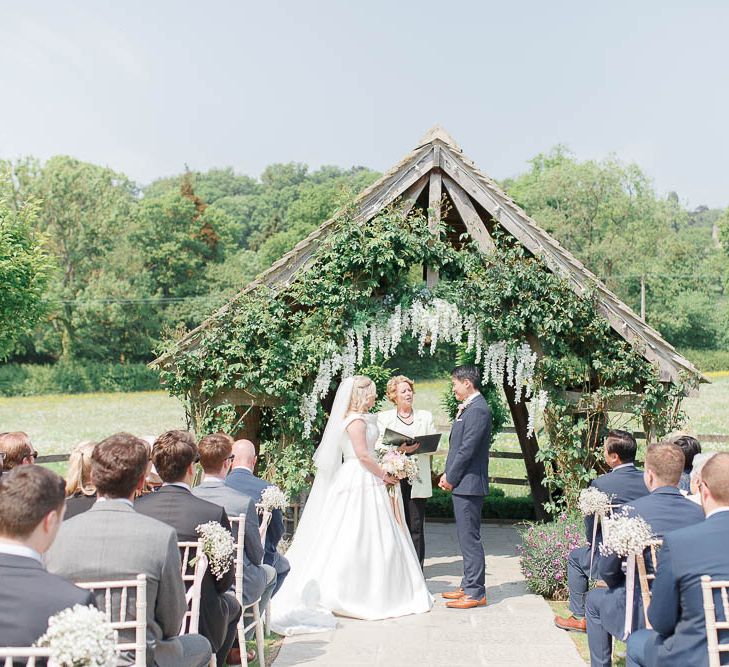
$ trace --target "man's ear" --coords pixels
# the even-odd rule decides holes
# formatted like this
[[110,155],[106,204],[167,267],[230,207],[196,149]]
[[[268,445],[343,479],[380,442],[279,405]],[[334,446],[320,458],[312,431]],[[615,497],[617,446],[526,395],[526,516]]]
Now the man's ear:
[[146,481],[146,476],[148,471],[141,475],[139,480],[138,481],[135,491],[142,491],[144,488]]

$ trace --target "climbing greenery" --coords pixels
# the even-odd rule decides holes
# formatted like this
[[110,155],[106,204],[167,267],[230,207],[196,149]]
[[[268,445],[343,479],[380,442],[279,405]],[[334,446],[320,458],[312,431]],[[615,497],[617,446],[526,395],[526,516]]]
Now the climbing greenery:
[[[437,297],[455,304],[464,315],[472,315],[479,323],[486,342],[506,341],[515,346],[527,341],[540,356],[535,380],[550,396],[545,419],[549,439],[541,438],[539,455],[547,470],[544,482],[553,494],[549,509],[571,503],[592,475],[599,455],[600,436],[607,423],[605,407],[611,397],[645,388],[644,400],[634,410],[659,433],[673,427],[679,418],[680,388],[664,389],[655,370],[598,315],[593,295],[577,296],[565,282],[496,228],[496,251],[483,256],[463,237],[458,250],[447,240],[445,224],[433,235],[423,214],[412,213],[406,217],[394,207],[363,223],[347,210],[341,214],[336,228],[320,244],[310,264],[287,286],[267,287],[259,284],[239,297],[219,319],[203,330],[194,349],[175,352],[174,364],[162,370],[162,378],[170,392],[186,400],[190,420],[198,432],[238,429],[253,414],[250,409],[214,402],[215,393],[237,387],[276,404],[261,409],[259,432],[266,475],[293,493],[306,485],[311,469],[311,455],[326,418],[327,400],[319,406],[311,437],[302,437],[301,398],[310,391],[320,362],[344,347],[347,333],[412,302]],[[357,371],[372,373],[381,389],[387,377],[380,354],[373,365],[368,357]],[[425,289],[420,268],[425,264],[438,270],[441,279],[431,292]],[[581,396],[578,412],[568,398],[567,389]],[[174,341],[168,341],[167,350],[175,351]]]

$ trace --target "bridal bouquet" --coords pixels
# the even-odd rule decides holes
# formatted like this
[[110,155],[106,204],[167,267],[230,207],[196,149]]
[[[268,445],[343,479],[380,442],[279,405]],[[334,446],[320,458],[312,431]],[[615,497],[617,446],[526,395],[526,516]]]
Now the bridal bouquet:
[[611,504],[611,497],[605,493],[594,487],[589,487],[582,490],[579,497],[579,509],[584,516],[595,515],[606,516],[609,512]]
[[[387,450],[378,452],[378,458],[381,466],[386,473],[399,480],[407,479],[412,483],[419,480],[419,470],[417,462],[412,458],[394,448],[388,448]],[[393,497],[396,491],[394,486],[388,484],[388,491]]]
[[[203,553],[207,556],[210,570],[219,581],[229,569],[233,561],[235,546],[232,534],[219,523],[214,520],[197,526],[196,531],[201,536],[203,545]],[[198,557],[191,561],[189,565],[194,565]]]
[[649,524],[643,519],[636,516],[630,517],[625,510],[621,513],[605,520],[605,527],[603,535],[603,540],[599,550],[604,557],[613,554],[623,557],[642,552],[646,542],[651,540],[655,537]]
[[263,490],[260,503],[256,505],[257,509],[270,512],[276,509],[284,511],[289,507],[289,500],[283,491],[277,485],[271,485]]
[[50,648],[52,664],[58,667],[109,667],[115,664],[116,656],[116,633],[102,612],[90,605],[86,606],[78,604],[71,608],[65,609],[49,618],[47,632],[36,641],[37,646]]

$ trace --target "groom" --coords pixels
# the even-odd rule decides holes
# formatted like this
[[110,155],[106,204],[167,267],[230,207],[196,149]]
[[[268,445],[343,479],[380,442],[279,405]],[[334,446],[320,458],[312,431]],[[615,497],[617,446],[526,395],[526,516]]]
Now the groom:
[[452,493],[454,512],[459,543],[463,555],[464,571],[460,589],[443,593],[448,608],[465,609],[486,605],[485,588],[485,557],[480,535],[481,513],[484,497],[488,492],[488,460],[491,441],[491,411],[486,401],[478,390],[480,386],[480,374],[477,367],[472,365],[464,365],[455,368],[451,374],[454,395],[460,402],[457,414],[450,433],[449,450],[445,471],[440,480],[439,487]]

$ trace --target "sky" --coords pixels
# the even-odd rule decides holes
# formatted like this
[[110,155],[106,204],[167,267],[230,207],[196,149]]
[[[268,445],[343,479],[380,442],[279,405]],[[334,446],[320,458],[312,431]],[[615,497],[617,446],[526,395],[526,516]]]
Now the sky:
[[70,155],[123,172],[141,184],[178,172],[228,166],[255,177],[270,163],[296,161],[311,165],[366,166],[383,172],[414,147],[433,124],[441,123],[475,162],[492,177],[500,179],[527,171],[530,158],[563,143],[580,159],[602,159],[612,155],[641,165],[662,195],[675,190],[685,205],[729,206],[729,2],[632,2],[446,0],[291,1],[81,0],[69,1],[0,0],[0,157]]

